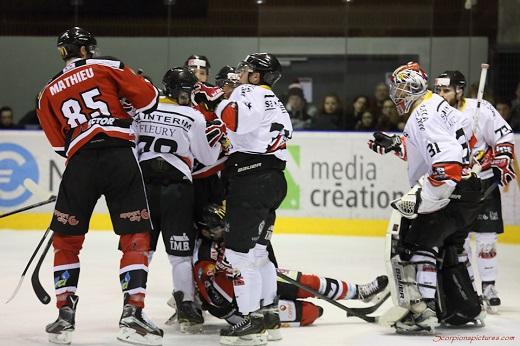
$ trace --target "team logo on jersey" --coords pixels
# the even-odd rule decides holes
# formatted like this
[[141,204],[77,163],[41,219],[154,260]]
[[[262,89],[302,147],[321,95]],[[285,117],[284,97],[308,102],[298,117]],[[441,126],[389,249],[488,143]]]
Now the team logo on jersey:
[[29,179],[37,184],[39,180],[39,171],[37,163],[33,155],[26,149],[18,144],[10,143],[0,143],[0,207],[9,207],[18,205],[28,200],[33,195],[24,185],[24,180]]
[[189,251],[190,249],[189,243],[189,239],[185,232],[182,236],[171,236],[170,238],[170,242],[171,250],[180,251]]

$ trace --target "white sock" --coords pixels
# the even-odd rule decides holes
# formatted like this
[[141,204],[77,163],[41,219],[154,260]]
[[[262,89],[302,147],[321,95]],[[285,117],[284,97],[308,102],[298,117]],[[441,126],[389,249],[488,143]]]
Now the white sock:
[[476,233],[477,249],[477,255],[478,253],[477,261],[481,282],[495,281],[497,277],[497,268],[496,247],[497,237],[496,233]]
[[459,258],[459,263],[464,263],[468,272],[470,278],[474,289],[477,291],[475,281],[473,268],[472,263],[472,252],[470,242],[470,235],[468,235],[465,241],[464,246],[464,253],[459,255],[458,260]]
[[169,260],[171,264],[172,270],[172,276],[173,286],[176,291],[182,291],[184,295],[183,301],[194,301],[194,285],[193,281],[192,260],[192,256],[180,257],[181,256],[168,255]]
[[260,308],[260,300],[261,290],[258,288],[261,287],[261,277],[255,265],[255,259],[252,249],[247,253],[243,253],[228,249],[226,249],[225,252],[226,259],[230,263],[232,267],[240,271],[241,275],[238,279],[233,280],[234,291],[237,304],[240,312],[245,315],[257,310]]
[[256,262],[256,265],[261,276],[262,282],[261,298],[263,302],[264,307],[273,303],[277,293],[277,280],[276,269],[273,263],[269,260],[268,255],[267,247],[264,245],[256,244],[254,249],[253,249]]
[[[410,262],[414,263],[419,262],[430,262],[427,264],[417,264],[416,280],[418,284],[427,285],[435,287],[437,286],[437,278],[436,261],[432,258],[427,256],[415,254],[411,258]],[[419,290],[421,294],[422,298],[431,299],[435,297],[436,288],[431,288],[422,286],[418,286]]]

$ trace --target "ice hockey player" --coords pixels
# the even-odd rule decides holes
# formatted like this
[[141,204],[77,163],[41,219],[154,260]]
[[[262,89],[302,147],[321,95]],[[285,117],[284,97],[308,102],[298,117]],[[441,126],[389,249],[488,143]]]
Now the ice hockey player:
[[[409,220],[409,227],[401,227],[399,254],[392,258],[393,271],[401,273],[401,277],[395,278],[400,286],[403,305],[410,312],[394,325],[397,332],[405,334],[424,333],[433,333],[439,324],[438,315],[442,322],[449,324],[463,324],[479,315],[481,311],[480,302],[464,265],[457,257],[464,252],[463,246],[467,233],[467,227],[476,219],[481,186],[479,178],[469,170],[471,145],[474,141],[471,119],[452,107],[438,95],[427,90],[427,76],[418,63],[411,62],[396,69],[390,78],[390,96],[401,115],[410,114],[402,138],[379,133],[374,133],[374,140],[369,141],[369,146],[376,152],[384,153],[395,151],[408,161],[408,177],[412,190],[391,205]],[[440,291],[438,304],[440,309],[436,310],[437,270],[439,265]]]
[[[221,343],[228,345],[264,345],[267,341],[265,330],[274,328],[279,322],[275,300],[276,294],[276,272],[274,264],[268,258],[267,247],[272,234],[276,210],[287,193],[287,184],[283,173],[288,155],[286,145],[292,134],[292,128],[289,116],[283,105],[271,89],[281,76],[281,66],[277,58],[269,53],[255,53],[247,56],[237,67],[241,85],[232,92],[228,100],[221,100],[216,109],[216,113],[225,124],[231,145],[224,173],[227,179],[227,206],[225,242],[226,246],[225,255],[232,267],[240,273],[233,282],[237,305],[244,318],[241,322],[221,330]],[[264,323],[264,315],[270,314],[274,317],[266,319],[274,323]],[[198,97],[206,97],[202,91]]]
[[161,233],[171,266],[174,291],[173,295],[177,308],[177,317],[181,332],[190,333],[201,332],[203,317],[194,300],[194,288],[191,262],[196,234],[193,225],[194,197],[191,172],[194,160],[210,165],[216,161],[221,151],[220,140],[225,135],[225,127],[211,127],[206,134],[206,122],[203,115],[191,107],[191,93],[198,80],[187,67],[177,67],[167,71],[163,78],[163,95],[156,110],[148,114],[137,112],[135,126],[138,137],[137,142],[138,155],[144,178],[153,227],[150,249],[150,259],[156,249],[158,239]]
[[[513,167],[514,153],[514,136],[511,128],[498,112],[489,102],[482,99],[477,122],[478,130],[476,134],[477,141],[472,154],[480,163],[482,169],[479,175],[482,181],[482,189],[484,193],[489,189],[493,189],[481,203],[481,208],[475,222],[469,230],[475,234],[477,249],[477,265],[482,283],[482,293],[483,299],[489,312],[496,313],[500,302],[495,285],[497,274],[497,234],[503,233],[504,229],[502,215],[500,188],[494,188],[493,183],[498,182],[501,186],[505,186],[516,177]],[[446,71],[435,78],[435,92],[441,96],[452,106],[471,117],[475,117],[478,99],[464,98],[464,92],[466,81],[464,75],[459,71]],[[469,257],[472,258],[469,235],[465,243],[465,248]]]
[[[234,273],[224,257],[224,245],[223,240],[225,224],[225,207],[213,204],[205,207],[202,219],[196,223],[200,237],[196,240],[193,269],[199,295],[202,302],[202,307],[216,317],[224,319],[231,324],[237,324],[243,320],[243,316],[239,313],[234,299],[233,280]],[[318,291],[331,299],[340,300],[349,300],[356,299],[371,302],[384,293],[388,283],[387,276],[380,276],[368,284],[360,285],[345,281],[313,275],[305,274],[298,271],[277,269],[306,286]],[[278,306],[281,326],[305,326],[311,324],[323,314],[323,308],[303,299],[313,297],[313,295],[304,290],[278,279],[277,286]],[[268,334],[268,340],[275,340],[280,338],[280,329],[269,329]]]
[[223,97],[228,100],[232,92],[240,83],[239,76],[236,72],[236,68],[226,65],[220,69],[215,78],[216,85],[222,89],[224,94]]
[[193,73],[199,82],[203,83],[207,83],[209,78],[209,70],[211,66],[209,61],[205,56],[201,55],[193,54],[186,59],[184,66],[190,69]]
[[152,112],[158,102],[158,92],[155,87],[136,74],[122,62],[113,58],[94,57],[96,42],[94,36],[82,28],[74,27],[59,35],[57,43],[58,51],[65,63],[64,69],[51,79],[41,92],[38,99],[37,114],[41,125],[53,149],[68,160],[60,185],[57,200],[50,227],[53,231],[54,263],[54,281],[59,315],[57,320],[46,327],[50,342],[67,344],[71,342],[71,334],[75,329],[75,315],[78,299],[76,293],[80,271],[79,255],[95,204],[101,195],[105,196],[115,233],[120,236],[120,248],[123,253],[120,264],[120,281],[125,300],[120,325],[119,340],[137,345],[161,345],[163,331],[147,319],[143,311],[148,269],[149,232],[151,227],[147,202],[141,173],[133,151],[135,135],[131,127],[132,119],[123,109],[119,99],[123,97],[142,113]]

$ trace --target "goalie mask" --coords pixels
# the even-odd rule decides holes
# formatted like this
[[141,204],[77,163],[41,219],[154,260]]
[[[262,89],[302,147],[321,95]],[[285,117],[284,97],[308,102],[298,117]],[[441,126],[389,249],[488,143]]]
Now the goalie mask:
[[426,93],[428,78],[424,70],[415,62],[409,62],[408,64],[401,66],[394,71],[390,79],[390,97],[394,103],[400,115],[403,115],[409,112],[411,107],[415,102],[417,100]]
[[204,237],[217,241],[223,240],[225,225],[224,221],[225,215],[225,207],[221,205],[215,204],[210,204],[204,208],[202,214],[201,219],[196,222],[197,226],[201,232]]
[[73,27],[60,34],[57,40],[57,44],[58,50],[60,55],[63,60],[67,60],[71,58],[80,58],[81,56],[80,51],[81,47],[85,47],[86,50],[90,57],[94,56],[96,48],[97,42],[93,35],[89,32],[79,27]]

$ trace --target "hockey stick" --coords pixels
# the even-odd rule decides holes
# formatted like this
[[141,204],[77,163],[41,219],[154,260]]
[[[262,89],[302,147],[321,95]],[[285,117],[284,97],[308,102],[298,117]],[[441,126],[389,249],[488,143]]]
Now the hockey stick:
[[[307,286],[302,284],[286,275],[277,271],[277,276],[285,281],[306,291],[312,294],[316,297],[326,301],[331,304],[347,312],[347,316],[352,316],[360,318],[366,321],[366,322],[373,323],[377,322],[377,318],[370,316],[366,316],[366,314],[374,312],[389,296],[389,294],[386,295],[385,298],[373,306],[377,306],[372,312],[371,307],[367,308],[362,308],[356,309],[347,307],[313,289]],[[370,311],[367,313],[363,313],[363,311]]]
[[30,258],[29,261],[26,266],[22,273],[18,283],[14,291],[9,299],[5,302],[6,304],[13,300],[20,288],[27,272],[31,264],[35,257],[50,231],[50,228],[47,228],[47,229],[42,237],[33,253]]
[[47,243],[45,248],[44,248],[40,258],[37,263],[34,269],[33,273],[31,277],[31,282],[35,293],[38,299],[44,304],[48,304],[51,300],[50,296],[43,287],[39,279],[39,272],[42,264],[51,245],[53,240],[53,233]]
[[28,210],[44,205],[51,203],[56,201],[56,196],[52,195],[47,199],[47,200],[39,202],[20,208],[1,215],[0,214],[0,218],[2,218],[15,214]]

